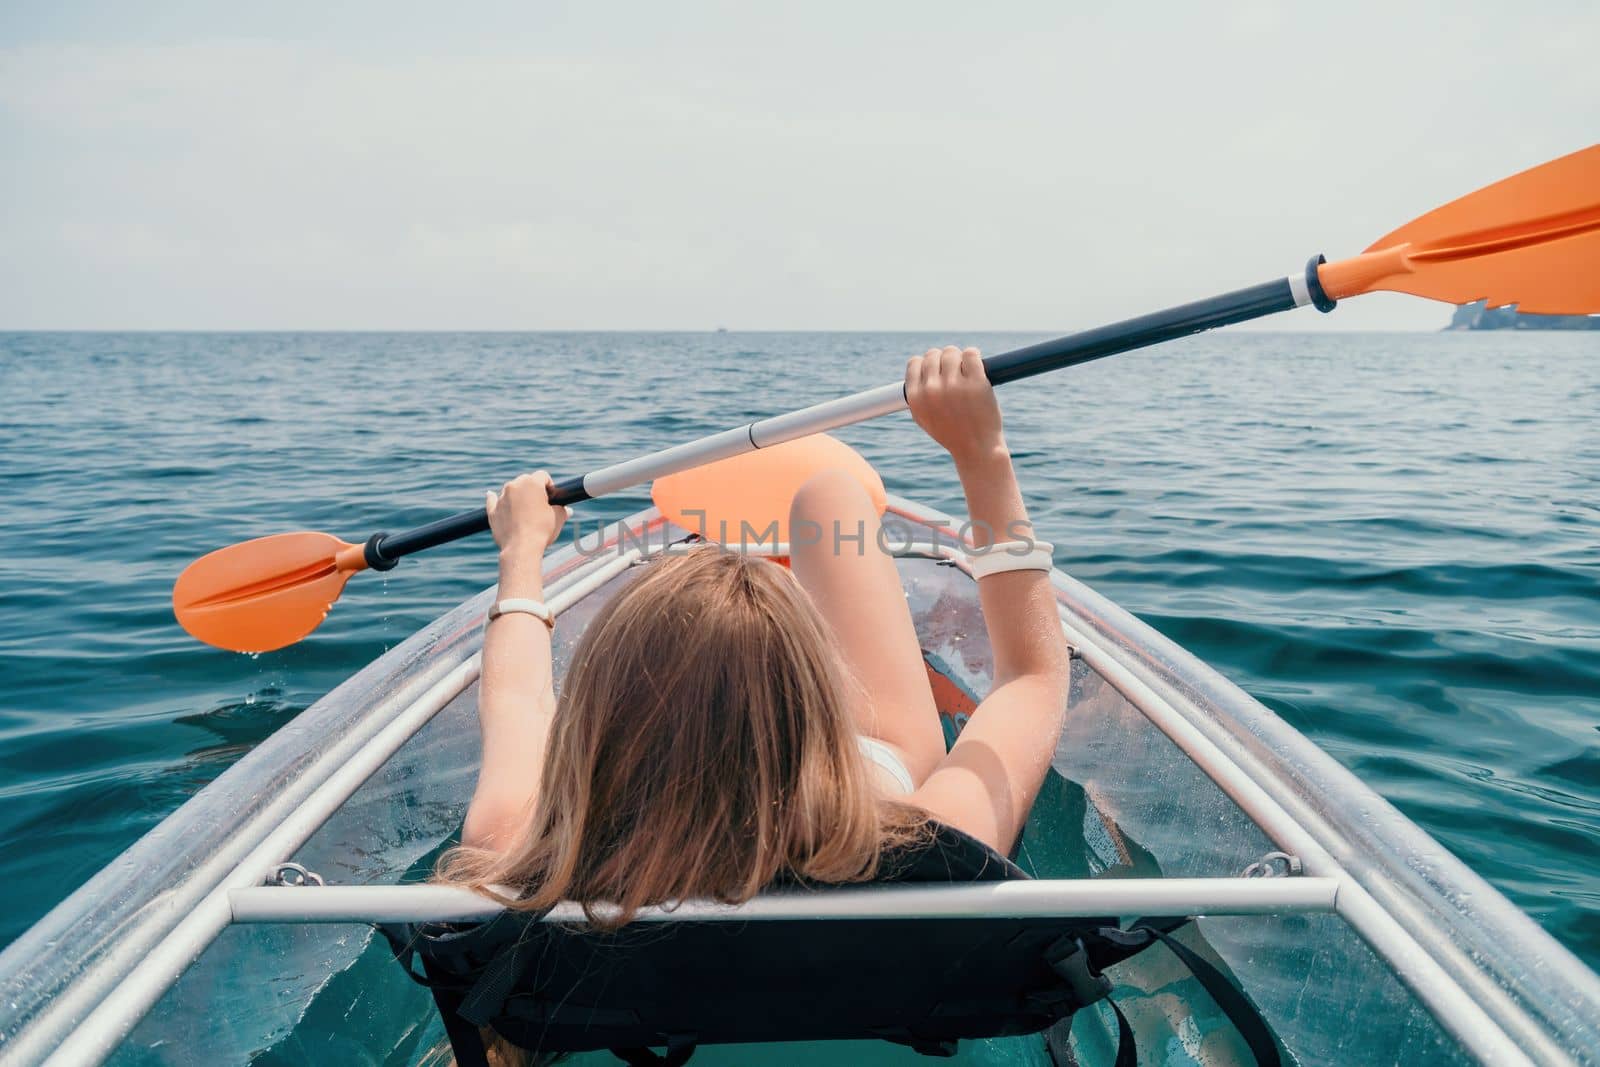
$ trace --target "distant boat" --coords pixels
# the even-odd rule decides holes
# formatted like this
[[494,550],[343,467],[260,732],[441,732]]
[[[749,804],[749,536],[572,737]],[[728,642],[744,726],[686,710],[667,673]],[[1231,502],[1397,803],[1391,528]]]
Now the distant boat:
[[1544,315],[1519,313],[1514,307],[1488,308],[1483,300],[1458,307],[1444,331],[1489,330],[1600,330],[1600,316],[1576,315]]
[[716,333],[725,333],[729,332],[727,328],[722,326],[716,327]]

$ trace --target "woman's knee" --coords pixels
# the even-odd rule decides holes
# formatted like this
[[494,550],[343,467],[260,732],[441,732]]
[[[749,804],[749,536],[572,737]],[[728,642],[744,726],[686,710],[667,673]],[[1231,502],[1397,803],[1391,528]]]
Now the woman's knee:
[[820,517],[832,518],[864,508],[871,509],[871,498],[854,475],[842,467],[829,467],[814,474],[797,490],[791,505],[791,517],[814,520]]

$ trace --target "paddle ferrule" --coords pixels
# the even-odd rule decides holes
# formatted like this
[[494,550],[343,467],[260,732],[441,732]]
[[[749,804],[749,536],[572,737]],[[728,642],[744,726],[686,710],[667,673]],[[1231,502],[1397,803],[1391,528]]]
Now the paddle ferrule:
[[372,535],[362,546],[363,556],[366,566],[376,571],[385,571],[393,569],[398,564],[398,556],[389,554],[385,547],[385,543],[388,539],[388,534],[381,532]]
[[1326,261],[1326,256],[1319,254],[1308,261],[1301,284],[1305,289],[1308,300],[1321,312],[1326,313],[1331,312],[1337,306],[1337,301],[1328,295],[1322,284],[1320,276],[1320,268]]

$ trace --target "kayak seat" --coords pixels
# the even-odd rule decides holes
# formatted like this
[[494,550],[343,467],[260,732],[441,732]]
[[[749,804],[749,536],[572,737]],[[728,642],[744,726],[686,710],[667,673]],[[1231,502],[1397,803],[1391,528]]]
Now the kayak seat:
[[[1064,1030],[1077,1010],[1106,998],[1112,987],[1102,971],[1162,940],[1181,950],[1167,935],[1188,918],[1142,919],[1123,930],[1115,917],[1091,918],[969,916],[872,918],[650,919],[611,932],[547,921],[541,913],[508,910],[483,923],[379,924],[407,974],[431,990],[460,1067],[488,1067],[481,1027],[539,1055],[608,1049],[627,1064],[683,1064],[701,1044],[883,1039],[935,1056],[952,1056],[959,1040],[1032,1034],[1056,1028],[1045,1044],[1057,1062],[1071,1063]],[[1011,862],[965,834],[940,825],[930,845],[908,856],[887,857],[880,881],[902,883],[1002,881],[1029,877]],[[1240,1003],[1266,1038],[1267,1055],[1246,1037],[1261,1064],[1277,1064],[1276,1046],[1253,1007],[1218,971],[1214,973],[1238,1004],[1219,1004],[1229,1015]],[[1119,1030],[1118,1067],[1136,1063],[1131,1028],[1113,1003]],[[829,893],[828,887],[781,885],[770,894]]]

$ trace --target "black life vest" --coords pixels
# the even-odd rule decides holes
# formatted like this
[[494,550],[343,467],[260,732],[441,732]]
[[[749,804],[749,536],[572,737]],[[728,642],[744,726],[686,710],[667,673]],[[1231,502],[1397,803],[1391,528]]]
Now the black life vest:
[[[1218,1003],[1231,1017],[1240,1003],[1249,1018],[1235,1020],[1261,1065],[1278,1064],[1276,1045],[1257,1012],[1220,972],[1168,936],[1189,918],[1141,919],[1124,930],[1115,918],[960,918],[693,920],[642,921],[609,933],[545,922],[539,913],[508,911],[486,922],[468,925],[431,923],[379,925],[409,975],[431,989],[460,1067],[488,1067],[480,1027],[488,1027],[519,1047],[544,1054],[609,1049],[628,1064],[683,1064],[700,1044],[880,1038],[948,1057],[960,1039],[1021,1035],[1055,1029],[1047,1044],[1053,1057],[1065,1054],[1065,1029],[1077,1009],[1106,998],[1112,986],[1102,971],[1161,940],[1220,982],[1237,1004]],[[892,884],[990,882],[1029,878],[1017,865],[964,833],[938,823],[923,846],[885,857],[878,881]],[[1118,1067],[1135,1064],[1132,1029],[1113,1003],[1119,1030]],[[828,892],[830,888],[775,886],[775,893]],[[1195,970],[1209,991],[1213,982]]]

